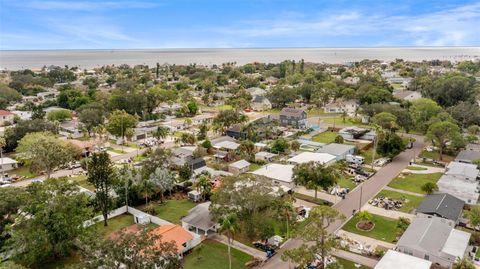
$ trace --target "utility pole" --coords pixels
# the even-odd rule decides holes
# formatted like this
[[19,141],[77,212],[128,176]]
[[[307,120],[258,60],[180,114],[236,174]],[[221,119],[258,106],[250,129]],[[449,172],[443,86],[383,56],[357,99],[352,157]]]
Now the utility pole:
[[361,211],[362,203],[363,185],[363,182],[360,189],[360,196],[359,203],[358,212],[359,212]]
[[378,133],[377,133],[374,138],[373,145],[374,143],[373,148],[372,159],[371,164],[371,168],[374,169],[374,164],[376,151],[378,138]]

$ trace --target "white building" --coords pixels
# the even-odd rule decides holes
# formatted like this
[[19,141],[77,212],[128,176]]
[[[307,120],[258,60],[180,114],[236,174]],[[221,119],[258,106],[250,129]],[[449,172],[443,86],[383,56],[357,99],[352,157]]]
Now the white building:
[[299,164],[307,163],[312,161],[318,163],[325,165],[329,165],[335,162],[336,160],[336,156],[326,153],[307,152],[303,152],[287,160],[287,162],[294,165]]
[[278,185],[282,185],[290,188],[294,188],[293,177],[293,171],[294,165],[288,164],[287,165],[274,163],[270,163],[251,173],[255,175],[264,177],[272,180],[273,184]]
[[2,157],[4,158],[0,158],[0,168],[2,172],[13,170],[17,168],[18,166],[18,162],[15,160],[8,157]]
[[432,262],[399,252],[392,250],[388,250],[382,258],[373,269],[394,269],[392,268],[399,269],[430,269]]

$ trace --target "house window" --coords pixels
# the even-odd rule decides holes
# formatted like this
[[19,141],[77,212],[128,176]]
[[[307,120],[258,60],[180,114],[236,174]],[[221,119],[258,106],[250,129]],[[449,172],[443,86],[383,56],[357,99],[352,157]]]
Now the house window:
[[425,254],[424,257],[425,260],[429,260],[429,255],[427,254]]

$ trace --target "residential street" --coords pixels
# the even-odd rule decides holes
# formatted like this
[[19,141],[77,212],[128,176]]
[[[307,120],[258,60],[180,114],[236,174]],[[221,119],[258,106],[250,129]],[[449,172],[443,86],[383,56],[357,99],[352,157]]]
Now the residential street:
[[[335,208],[346,217],[345,221],[351,218],[353,210],[358,210],[379,192],[384,187],[404,169],[408,166],[411,159],[420,153],[424,146],[424,140],[423,136],[411,135],[410,136],[416,139],[413,149],[408,149],[394,158],[392,162],[379,170],[374,176],[347,195],[345,199],[334,205]],[[301,240],[289,240],[278,253],[262,266],[263,268],[272,269],[284,269],[288,268],[288,263],[283,262],[281,259],[281,255],[285,249],[293,248],[298,246],[301,244]],[[338,221],[329,227],[329,232],[335,232],[340,229],[344,222]]]

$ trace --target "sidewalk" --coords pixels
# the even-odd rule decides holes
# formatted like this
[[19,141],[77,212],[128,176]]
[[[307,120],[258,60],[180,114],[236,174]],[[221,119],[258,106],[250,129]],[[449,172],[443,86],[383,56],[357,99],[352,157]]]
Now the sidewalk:
[[366,266],[373,269],[378,262],[379,261],[372,258],[370,258],[357,254],[351,252],[343,251],[345,250],[334,249],[331,254],[337,257],[345,259],[353,262],[359,264]]
[[374,250],[377,246],[381,246],[386,248],[389,249],[393,249],[395,246],[395,244],[390,243],[383,241],[360,235],[342,230],[337,231],[337,235],[343,238],[347,238],[351,240],[353,240],[360,244],[365,248],[371,249]]
[[424,197],[425,195],[419,193],[413,192],[408,191],[394,188],[392,188],[388,186],[387,186],[383,189],[386,190],[393,191],[406,194],[420,197]]
[[[246,253],[256,258],[263,260],[265,260],[266,256],[266,253],[252,247],[247,246],[237,241],[233,240],[231,247]],[[215,234],[208,237],[209,238],[216,241],[220,242],[226,245],[228,245],[228,241],[227,237],[222,235],[216,234]]]
[[387,210],[383,208],[376,207],[369,204],[367,204],[362,207],[362,210],[365,210],[373,214],[382,216],[394,219],[398,219],[401,217],[406,218],[412,220],[415,216],[411,214],[406,213],[395,210]]

